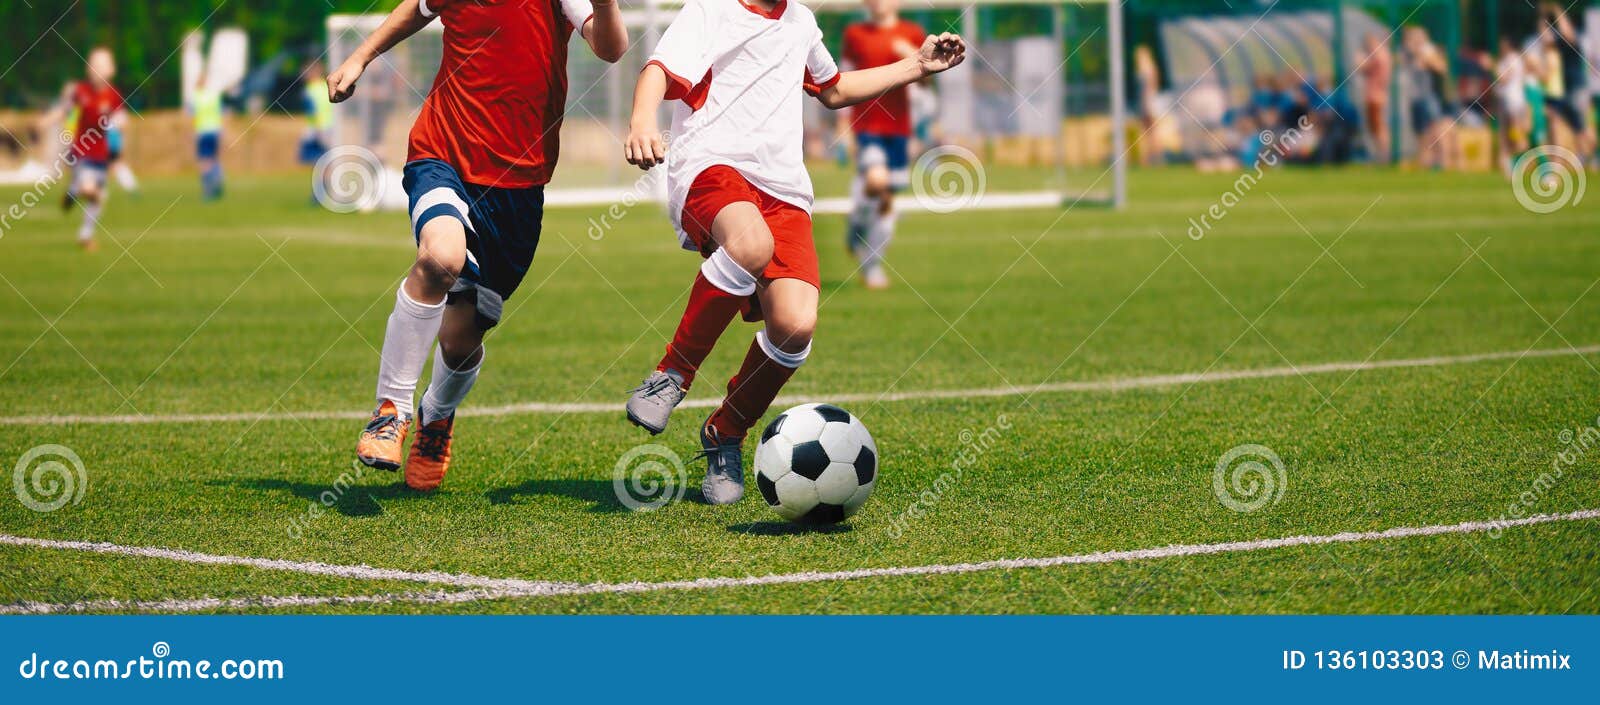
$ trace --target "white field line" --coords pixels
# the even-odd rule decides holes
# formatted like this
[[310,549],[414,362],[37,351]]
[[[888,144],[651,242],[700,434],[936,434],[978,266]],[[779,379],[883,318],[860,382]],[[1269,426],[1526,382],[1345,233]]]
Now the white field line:
[[[1510,359],[1562,357],[1600,354],[1600,345],[1401,359],[1332,362],[1304,365],[1174,374],[982,388],[928,390],[882,393],[807,394],[806,398],[780,395],[773,403],[780,407],[824,398],[832,403],[877,402],[1022,396],[1040,393],[1106,392],[1194,384],[1203,384],[1321,374],[1458,365]],[[48,415],[0,417],[0,426],[31,426],[85,424],[166,424],[250,422],[283,420],[366,419],[370,411],[350,410],[310,410],[294,412],[270,413],[257,412],[235,413],[120,415]],[[458,416],[481,417],[532,414],[622,413],[623,404],[619,402],[534,402],[460,409]],[[720,398],[686,399],[679,408],[714,408],[720,404]]]
[[114,544],[46,540],[0,535],[0,543],[15,545],[165,559],[192,563],[234,565],[361,579],[412,581],[475,588],[461,591],[410,592],[352,596],[303,596],[147,601],[102,600],[60,604],[29,602],[0,605],[0,614],[102,611],[150,611],[171,612],[233,609],[401,603],[447,604],[506,598],[632,593],[829,582],[872,578],[961,574],[1001,570],[1032,569],[1071,565],[1088,565],[1267,550],[1287,547],[1366,542],[1440,535],[1482,533],[1529,525],[1600,519],[1600,509],[1587,509],[1561,514],[1545,514],[1510,520],[1493,520],[1322,535],[1310,535],[1208,544],[1180,544],[1157,548],[1089,553],[1041,558],[1002,559],[982,562],[714,578],[657,582],[591,583],[552,582],[431,572],[423,572],[225,556],[157,548],[124,547]]

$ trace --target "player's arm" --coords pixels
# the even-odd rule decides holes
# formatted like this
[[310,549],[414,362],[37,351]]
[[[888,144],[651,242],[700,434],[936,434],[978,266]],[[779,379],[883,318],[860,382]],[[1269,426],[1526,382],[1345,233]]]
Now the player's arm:
[[657,115],[668,88],[668,76],[659,63],[651,62],[645,66],[639,77],[634,94],[633,109],[630,125],[630,133],[625,143],[625,157],[628,162],[645,170],[665,162],[666,146],[659,128]]
[[591,0],[593,14],[583,24],[581,33],[593,53],[600,59],[609,63],[616,63],[629,49],[629,39],[617,0]]
[[402,41],[411,36],[431,22],[434,17],[422,14],[420,0],[402,0],[383,22],[338,68],[328,75],[327,79],[330,101],[336,103],[343,101],[353,94],[356,83],[370,62]]
[[718,36],[718,24],[708,6],[709,0],[686,0],[682,8],[656,44],[654,52],[640,73],[635,89],[629,135],[624,142],[624,156],[628,162],[646,170],[665,162],[668,147],[658,125],[658,114],[663,101],[685,99],[693,89],[690,77],[706,76],[714,60],[709,51],[713,37]]
[[847,107],[876,97],[888,91],[957,66],[964,61],[965,44],[958,34],[945,33],[927,37],[916,54],[896,62],[873,68],[840,73],[837,81],[817,93],[817,97],[823,104],[832,109]]
[[43,115],[39,117],[38,123],[41,127],[41,131],[47,131],[60,123],[66,118],[75,102],[74,95],[74,83],[68,82],[63,88],[58,98]]

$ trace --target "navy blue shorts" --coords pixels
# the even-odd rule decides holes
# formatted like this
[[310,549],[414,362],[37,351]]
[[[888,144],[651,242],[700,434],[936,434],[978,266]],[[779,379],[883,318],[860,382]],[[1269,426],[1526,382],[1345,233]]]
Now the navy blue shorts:
[[858,170],[863,172],[870,167],[881,165],[886,166],[890,173],[891,185],[896,189],[902,189],[909,185],[909,136],[872,133],[858,133],[856,137]]
[[216,132],[204,132],[196,136],[196,154],[199,159],[212,159],[216,158],[219,152],[219,148],[220,134]]
[[403,186],[407,192],[414,236],[419,242],[423,226],[435,217],[451,217],[462,223],[466,231],[467,257],[459,278],[449,295],[450,303],[471,302],[476,306],[478,326],[486,330],[499,322],[504,303],[517,289],[530,267],[540,240],[544,201],[544,186],[521,188],[501,188],[464,183],[451,165],[437,159],[422,159],[408,163],[404,169]]

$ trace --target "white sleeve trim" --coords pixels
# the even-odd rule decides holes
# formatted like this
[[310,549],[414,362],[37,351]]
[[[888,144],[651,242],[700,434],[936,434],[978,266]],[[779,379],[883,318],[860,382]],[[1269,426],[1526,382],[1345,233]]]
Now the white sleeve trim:
[[431,19],[436,16],[436,12],[431,11],[427,4],[427,0],[419,0],[419,12],[422,17]]
[[561,0],[560,4],[564,15],[567,20],[573,27],[575,31],[581,32],[584,25],[594,13],[592,5],[588,0]]

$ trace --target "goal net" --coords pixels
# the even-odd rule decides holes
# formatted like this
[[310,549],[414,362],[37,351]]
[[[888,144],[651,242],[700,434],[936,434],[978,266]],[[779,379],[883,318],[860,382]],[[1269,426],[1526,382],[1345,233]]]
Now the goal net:
[[[981,0],[974,2],[919,0],[904,7],[902,16],[932,32],[959,32],[970,41],[966,64],[913,88],[918,134],[914,141],[912,187],[918,198],[904,199],[909,209],[1060,207],[1083,202],[1120,203],[1125,180],[1122,73],[1119,3],[1102,0]],[[677,12],[681,0],[651,0],[623,11],[632,42],[629,52],[615,65],[597,60],[575,33],[568,61],[569,93],[561,134],[561,162],[546,195],[547,205],[598,205],[665,197],[661,183],[621,161],[620,144],[625,137],[635,79],[658,38]],[[394,185],[405,156],[408,131],[438,71],[443,27],[437,21],[371,64],[353,98],[336,106],[333,144],[364,147],[377,157]],[[845,212],[853,144],[840,122],[847,113],[830,111],[807,100],[806,152],[817,190],[817,212]],[[333,15],[327,20],[328,62],[337,66],[382,22],[383,15]],[[844,26],[866,18],[859,2],[806,0],[816,13],[830,48],[838,57]]]

